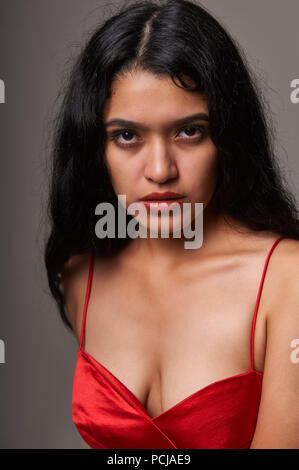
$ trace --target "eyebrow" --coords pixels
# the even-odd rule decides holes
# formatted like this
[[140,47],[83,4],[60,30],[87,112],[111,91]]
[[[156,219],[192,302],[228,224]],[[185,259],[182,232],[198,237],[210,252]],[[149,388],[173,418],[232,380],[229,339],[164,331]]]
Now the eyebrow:
[[[179,119],[174,121],[169,125],[173,126],[172,125],[178,126],[188,124],[193,122],[196,120],[203,120],[208,122],[209,120],[209,116],[205,113],[201,112],[199,113],[193,114]],[[144,126],[141,124],[133,121],[121,119],[120,118],[116,118],[114,119],[109,121],[105,123],[104,124],[105,127],[120,126],[125,126],[129,127],[131,126],[142,129],[146,130],[146,126]]]

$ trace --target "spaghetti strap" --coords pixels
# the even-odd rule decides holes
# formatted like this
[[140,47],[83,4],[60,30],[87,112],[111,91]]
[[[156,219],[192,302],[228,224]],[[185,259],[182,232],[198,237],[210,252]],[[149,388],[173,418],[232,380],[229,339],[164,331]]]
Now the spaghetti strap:
[[82,323],[80,341],[80,349],[82,352],[83,348],[83,341],[85,329],[86,318],[87,310],[90,294],[91,287],[93,274],[94,262],[95,255],[92,252],[90,263],[88,280],[86,292],[84,310]]
[[271,255],[277,245],[281,240],[286,238],[282,236],[277,239],[276,240],[272,246],[268,254],[265,262],[261,280],[260,283],[256,301],[253,320],[252,324],[251,339],[251,369],[255,370],[254,369],[254,336],[255,328],[257,313],[260,301],[261,294],[268,265]]

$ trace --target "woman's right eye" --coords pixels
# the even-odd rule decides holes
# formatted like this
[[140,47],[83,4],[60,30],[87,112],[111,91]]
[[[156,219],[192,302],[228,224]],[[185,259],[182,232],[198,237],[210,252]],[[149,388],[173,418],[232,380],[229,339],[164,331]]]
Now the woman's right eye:
[[[134,141],[132,142],[132,136],[136,136],[137,134],[134,132],[130,130],[124,129],[113,132],[111,135],[111,140],[116,142],[117,144],[121,146],[126,147],[132,144],[133,143],[135,143]],[[120,139],[121,136],[123,136],[123,139]]]

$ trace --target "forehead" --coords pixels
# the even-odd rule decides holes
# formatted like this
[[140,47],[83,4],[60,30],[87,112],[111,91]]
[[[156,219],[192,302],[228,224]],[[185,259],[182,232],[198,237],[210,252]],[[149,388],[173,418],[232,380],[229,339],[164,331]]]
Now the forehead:
[[[111,85],[111,96],[106,100],[103,111],[103,116],[105,120],[117,117],[122,117],[128,119],[137,120],[141,118],[147,117],[151,120],[156,119],[171,119],[183,115],[204,112],[208,113],[208,108],[206,99],[204,95],[198,91],[187,91],[176,85],[168,75],[158,76],[146,71],[138,70],[128,72],[116,78]],[[186,76],[181,77],[187,85],[193,85],[192,80]]]

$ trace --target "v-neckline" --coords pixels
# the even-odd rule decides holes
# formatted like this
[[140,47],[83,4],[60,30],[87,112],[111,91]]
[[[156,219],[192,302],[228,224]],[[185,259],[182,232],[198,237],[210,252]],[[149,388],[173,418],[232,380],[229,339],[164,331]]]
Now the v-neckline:
[[198,395],[215,385],[225,383],[231,380],[234,380],[254,373],[260,376],[264,374],[260,372],[251,367],[250,369],[245,372],[231,376],[215,381],[192,393],[158,415],[152,417],[144,406],[129,388],[108,369],[104,365],[99,362],[92,356],[86,351],[82,349],[78,349],[77,354],[81,354],[83,358],[86,358],[92,364],[100,370],[105,373],[105,375],[113,379],[122,389],[129,397],[143,414],[151,421],[154,422],[161,418],[162,418],[181,406],[186,402],[194,398]]

